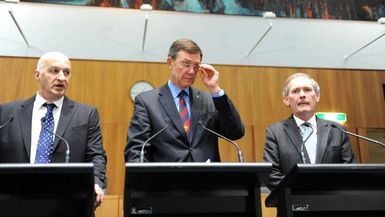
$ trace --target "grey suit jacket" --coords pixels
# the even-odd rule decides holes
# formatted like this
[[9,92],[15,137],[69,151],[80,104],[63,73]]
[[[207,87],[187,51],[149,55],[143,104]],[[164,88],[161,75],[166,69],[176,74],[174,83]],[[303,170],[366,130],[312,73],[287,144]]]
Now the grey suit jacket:
[[220,160],[218,145],[218,137],[204,130],[198,123],[201,121],[203,125],[233,140],[241,138],[244,134],[244,127],[239,115],[229,98],[225,95],[221,97],[213,99],[210,94],[202,92],[194,88],[190,88],[191,130],[190,140],[185,132],[176,107],[170,90],[167,84],[161,88],[138,95],[135,100],[135,107],[127,135],[127,142],[125,150],[125,158],[126,162],[138,162],[141,148],[145,141],[164,127],[168,125],[165,131],[164,131],[150,141],[145,148],[145,161],[154,162],[203,162],[209,159],[213,162],[219,162]]
[[[70,162],[90,162],[94,164],[95,176],[95,182],[102,188],[106,188],[105,184],[106,178],[105,174],[107,157],[103,148],[101,132],[98,113],[96,108],[77,103],[65,97],[64,100],[56,133],[68,141],[70,148]],[[4,123],[9,117],[15,118],[9,125],[0,130],[0,163],[30,163],[31,139],[32,113],[35,96],[29,99],[21,101],[17,101],[6,104],[0,105],[0,123]],[[52,158],[52,162],[57,163],[65,163],[66,144],[57,138],[55,138],[53,147],[54,149]]]
[[[291,170],[293,166],[302,162],[301,151],[302,140],[300,132],[292,115],[291,117],[286,120],[276,123],[268,127],[266,131],[266,143],[264,149],[264,154],[263,158],[265,162],[270,162],[273,166],[273,170],[271,174],[267,185],[271,190],[275,189],[284,176]],[[355,162],[355,158],[352,149],[350,141],[346,134],[335,128],[331,127],[332,122],[342,128],[344,127],[332,121],[317,119],[317,143],[316,162],[317,164],[326,163],[351,163]],[[310,162],[306,152],[305,154],[307,163]]]

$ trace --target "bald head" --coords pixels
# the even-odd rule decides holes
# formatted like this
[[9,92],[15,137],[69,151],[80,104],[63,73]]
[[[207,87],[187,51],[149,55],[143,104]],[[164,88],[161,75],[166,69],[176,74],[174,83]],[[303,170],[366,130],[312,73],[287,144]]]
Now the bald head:
[[61,61],[69,63],[70,66],[70,61],[68,57],[64,54],[59,52],[53,51],[55,52],[48,52],[44,54],[39,58],[36,68],[37,71],[41,71],[42,70],[44,66],[47,61],[55,59],[57,60],[61,60]]
[[35,72],[35,78],[39,83],[40,87],[38,92],[43,98],[49,102],[53,102],[63,97],[67,89],[68,85],[71,75],[71,65],[70,61],[68,57],[62,53],[58,52],[48,52],[41,56],[37,64]]

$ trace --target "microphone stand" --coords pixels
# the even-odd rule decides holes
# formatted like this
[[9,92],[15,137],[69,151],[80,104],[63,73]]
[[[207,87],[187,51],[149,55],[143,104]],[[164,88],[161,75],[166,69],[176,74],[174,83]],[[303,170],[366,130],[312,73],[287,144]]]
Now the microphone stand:
[[6,122],[2,125],[0,125],[0,129],[4,128],[5,127],[12,122],[14,118],[13,117],[9,117]]
[[167,125],[160,130],[149,138],[144,142],[141,148],[140,155],[140,163],[143,163],[144,161],[144,149],[145,145],[155,137],[165,130],[165,129],[169,128],[167,127],[169,126],[167,120],[166,123]]
[[67,141],[62,137],[46,128],[43,124],[46,121],[44,117],[41,120],[42,123],[42,128],[46,131],[53,135],[53,136],[57,137],[64,142],[66,146],[65,159],[65,163],[69,163],[70,151],[69,145]]
[[350,132],[343,129],[333,124],[332,123],[332,127],[336,128],[345,133],[349,135],[351,135],[367,141],[377,144],[383,147],[385,147],[385,144],[379,141],[366,137]]
[[199,121],[199,125],[204,129],[217,136],[233,144],[236,148],[237,149],[239,162],[243,163],[244,161],[243,153],[242,152],[238,144],[222,135],[208,128],[203,125],[202,121]]

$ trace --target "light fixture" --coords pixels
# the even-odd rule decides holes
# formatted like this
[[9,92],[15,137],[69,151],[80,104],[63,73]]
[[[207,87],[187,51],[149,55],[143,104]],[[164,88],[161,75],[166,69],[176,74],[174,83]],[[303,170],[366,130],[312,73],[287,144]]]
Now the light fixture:
[[[27,37],[25,35],[21,26],[18,21],[17,22],[16,16],[12,9],[9,9],[8,12],[16,26],[19,31],[19,32],[23,38],[25,43],[28,46],[26,47],[31,47],[31,45],[28,41]],[[16,1],[12,3],[19,3],[18,1],[16,2]]]
[[376,21],[380,24],[385,24],[385,17],[381,17]]
[[346,122],[347,120],[347,118],[346,113],[330,112],[317,112],[316,115],[318,118],[328,120],[334,121],[342,124]]
[[145,46],[147,32],[148,22],[149,19],[148,18],[148,13],[146,12],[151,11],[152,11],[153,8],[152,5],[148,4],[143,4],[140,6],[140,10],[145,12],[145,18],[144,29],[143,33],[142,44],[141,50],[143,53]]
[[153,9],[152,5],[148,4],[143,4],[140,6],[140,10],[145,11],[152,11]]
[[268,19],[269,21],[270,26],[268,27],[264,33],[260,38],[255,44],[252,48],[247,54],[248,57],[260,43],[262,41],[272,28],[273,26],[273,24],[271,20],[272,19],[276,18],[276,14],[275,13],[270,11],[265,11],[267,12],[264,12],[262,16],[264,19]]
[[262,16],[264,16],[262,17],[266,19],[270,18],[271,19],[272,18],[276,18],[276,14],[275,13],[270,11],[265,11],[267,12],[263,12]]
[[[355,51],[348,55],[344,56],[344,60],[347,61],[349,58],[362,50],[376,41],[381,38],[385,35],[385,32],[384,32],[377,37],[372,40]],[[385,17],[382,17],[377,20],[377,22],[380,24],[385,24]]]

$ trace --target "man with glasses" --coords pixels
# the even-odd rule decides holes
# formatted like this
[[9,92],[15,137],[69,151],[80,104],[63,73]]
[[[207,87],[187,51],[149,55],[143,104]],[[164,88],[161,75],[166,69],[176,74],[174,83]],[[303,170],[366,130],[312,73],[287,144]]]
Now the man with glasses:
[[[220,162],[220,158],[218,146],[218,137],[204,129],[203,126],[234,140],[240,139],[244,134],[244,126],[236,109],[224,91],[219,85],[219,73],[213,66],[201,63],[202,55],[200,47],[193,41],[189,39],[179,39],[172,44],[169,50],[167,62],[170,73],[168,82],[160,88],[140,94],[135,98],[134,112],[128,130],[126,147],[124,152],[126,162],[136,162],[140,161],[151,162]],[[192,87],[198,72],[203,83],[210,93],[203,92]]]

